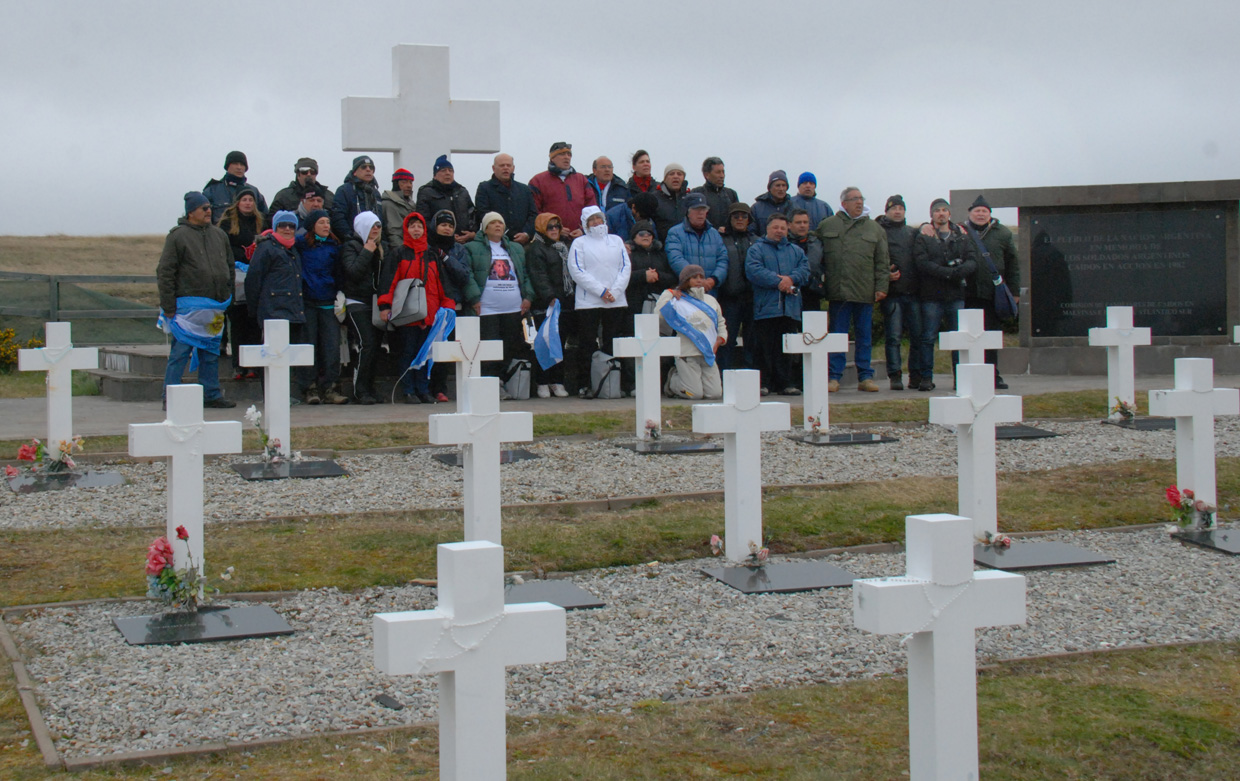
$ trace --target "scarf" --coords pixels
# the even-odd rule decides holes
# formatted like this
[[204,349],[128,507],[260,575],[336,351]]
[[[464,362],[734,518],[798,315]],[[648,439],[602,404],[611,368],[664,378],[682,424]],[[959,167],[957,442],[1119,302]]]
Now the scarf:
[[641,192],[646,192],[653,188],[655,183],[652,176],[643,176],[634,175],[630,180],[631,188]]
[[273,230],[270,234],[271,238],[287,249],[291,249],[296,241],[296,236],[286,239]]

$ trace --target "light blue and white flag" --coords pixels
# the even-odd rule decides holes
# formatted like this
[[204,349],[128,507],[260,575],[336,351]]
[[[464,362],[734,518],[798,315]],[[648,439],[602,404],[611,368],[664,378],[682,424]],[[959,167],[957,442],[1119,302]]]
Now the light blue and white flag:
[[221,349],[222,334],[225,323],[225,312],[232,300],[231,297],[222,302],[205,297],[187,296],[176,298],[177,315],[170,319],[161,311],[157,320],[157,326],[180,342],[191,345],[194,349],[191,354],[190,371],[197,371],[199,349],[218,355]]
[[[718,333],[718,316],[710,305],[690,295],[686,294],[677,299],[673,298],[660,309],[661,316],[678,334],[688,338],[701,353],[708,366],[715,366],[714,344]],[[688,317],[692,313],[689,307],[694,307],[706,313],[713,324],[710,333],[704,333],[689,322]]]
[[456,316],[453,310],[441,307],[438,311],[424,343],[409,368],[417,369],[426,364],[428,375],[433,366],[433,343],[447,340],[447,335],[454,330]]
[[563,360],[563,355],[559,329],[559,322],[561,310],[561,302],[557,299],[547,311],[545,320],[539,328],[533,344],[535,354],[541,368],[547,370]]

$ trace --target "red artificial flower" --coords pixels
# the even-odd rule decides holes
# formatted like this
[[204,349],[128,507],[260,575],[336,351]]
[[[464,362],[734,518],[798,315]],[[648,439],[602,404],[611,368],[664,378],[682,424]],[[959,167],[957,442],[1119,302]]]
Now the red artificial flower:
[[173,566],[173,551],[171,545],[165,537],[161,536],[154,541],[148,548],[147,564],[146,569],[147,574],[158,576],[165,567]]
[[30,444],[20,446],[17,456],[18,460],[31,461],[35,461],[37,456],[37,446]]
[[6,477],[10,478],[17,477],[20,473],[18,469],[11,465],[6,465],[5,470]]
[[1181,493],[1182,493],[1183,498],[1190,500],[1194,499],[1195,493],[1190,489],[1183,489]]
[[1175,485],[1167,486],[1166,493],[1166,497],[1169,503],[1174,507],[1179,507],[1181,503],[1181,494],[1179,490]]
[[176,527],[176,534],[178,539],[183,540],[188,540],[190,535],[186,529],[183,525]]

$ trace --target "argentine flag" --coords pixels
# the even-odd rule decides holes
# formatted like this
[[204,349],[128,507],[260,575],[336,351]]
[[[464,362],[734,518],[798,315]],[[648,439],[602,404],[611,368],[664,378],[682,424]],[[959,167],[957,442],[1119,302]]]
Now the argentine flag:
[[220,354],[222,335],[225,323],[225,312],[231,302],[231,298],[221,302],[206,297],[186,296],[176,298],[177,313],[171,320],[161,311],[157,320],[157,326],[180,342],[191,345],[194,349],[191,355],[190,371],[196,370],[198,363],[197,351],[201,349],[216,355]]
[[422,346],[409,368],[417,369],[426,364],[428,373],[433,367],[433,343],[447,340],[447,334],[454,330],[456,316],[453,310],[441,307],[438,311],[428,334]]
[[561,309],[561,302],[557,299],[547,311],[545,321],[539,328],[533,344],[535,354],[541,368],[545,371],[563,360],[563,355],[559,329],[559,321]]

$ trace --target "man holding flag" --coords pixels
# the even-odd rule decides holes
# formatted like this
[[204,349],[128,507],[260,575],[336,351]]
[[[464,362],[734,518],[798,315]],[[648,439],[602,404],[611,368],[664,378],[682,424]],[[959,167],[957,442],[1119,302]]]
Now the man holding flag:
[[223,398],[218,375],[219,355],[226,311],[234,291],[235,271],[227,234],[212,223],[212,208],[207,198],[199,191],[185,194],[185,215],[169,233],[157,267],[157,274],[161,313],[158,324],[171,336],[171,346],[164,380],[165,396],[167,386],[181,383],[186,366],[197,370],[198,381],[203,387],[204,408],[231,408],[236,406],[235,402]]

